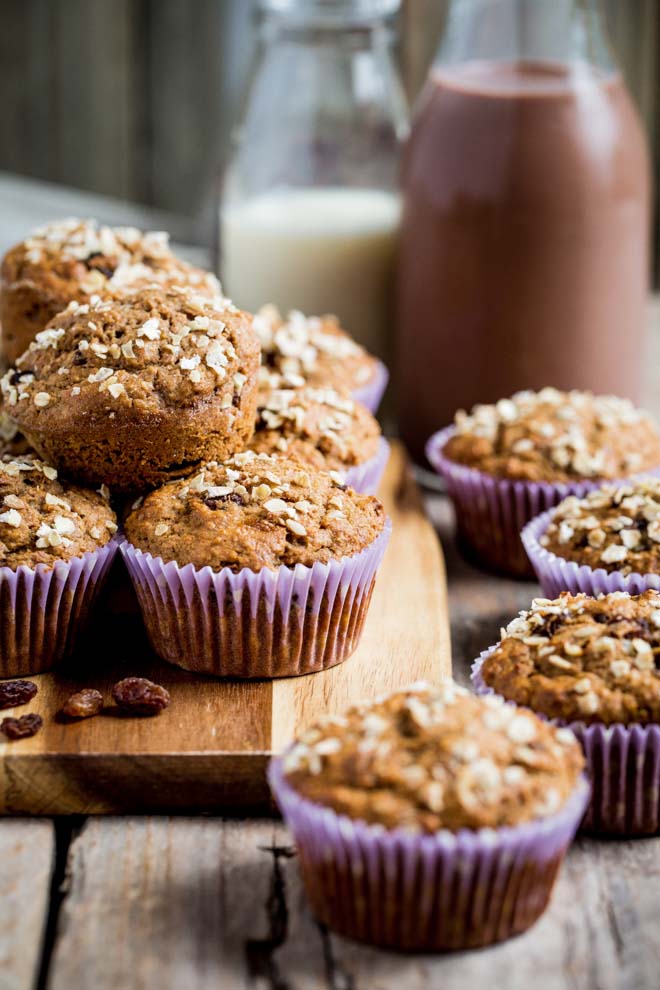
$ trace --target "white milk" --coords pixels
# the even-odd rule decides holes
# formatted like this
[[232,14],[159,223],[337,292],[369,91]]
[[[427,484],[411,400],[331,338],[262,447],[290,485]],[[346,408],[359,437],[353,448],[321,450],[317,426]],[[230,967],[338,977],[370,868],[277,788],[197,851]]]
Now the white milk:
[[367,189],[339,188],[311,188],[270,193],[224,208],[222,215],[222,289],[241,307],[253,312],[266,303],[273,303],[284,313],[296,308],[309,315],[336,313],[345,328],[371,351],[386,357],[390,323],[393,263],[400,208],[396,194]]

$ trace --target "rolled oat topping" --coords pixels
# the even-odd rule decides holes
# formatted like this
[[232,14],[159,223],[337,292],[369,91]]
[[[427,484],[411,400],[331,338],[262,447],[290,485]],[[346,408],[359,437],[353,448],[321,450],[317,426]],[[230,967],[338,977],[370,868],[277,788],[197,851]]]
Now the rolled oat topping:
[[573,734],[566,730],[557,730],[530,713],[502,703],[498,697],[476,698],[449,681],[437,687],[421,684],[349,709],[344,716],[325,716],[306,730],[284,759],[284,772],[290,784],[306,797],[351,817],[392,829],[400,827],[425,832],[511,825],[557,813],[574,789],[584,761]]
[[660,721],[660,678],[656,664],[660,651],[660,592],[649,591],[636,597],[619,591],[594,599],[582,594],[574,596],[564,592],[557,600],[535,599],[530,610],[521,612],[502,632],[501,642],[482,665],[484,682],[505,698],[548,717],[571,721],[614,723],[648,723]]
[[618,486],[602,486],[581,499],[571,496],[560,503],[554,511],[546,533],[540,539],[541,545],[558,556],[596,569],[602,568],[609,572],[620,571],[626,575],[633,573],[660,573],[660,480],[644,479],[633,484]]
[[627,400],[609,396],[596,396],[586,392],[561,392],[553,388],[545,388],[539,392],[524,391],[491,405],[476,405],[469,415],[461,410],[455,416],[456,431],[445,447],[445,454],[451,459],[499,477],[536,481],[568,481],[578,478],[622,479],[660,465],[660,434],[649,414],[636,408]]
[[249,444],[250,448],[258,452],[281,453],[317,467],[341,470],[363,463],[376,455],[380,434],[378,423],[366,408],[352,400],[349,393],[344,390],[308,386],[297,389],[279,389],[262,396],[260,400],[255,434]]
[[73,303],[38,334],[15,368],[6,373],[0,382],[4,402],[10,414],[20,420],[24,413],[22,402],[41,410],[62,398],[72,399],[82,409],[92,394],[105,393],[108,405],[137,402],[159,407],[163,397],[174,402],[206,397],[220,388],[226,393],[226,406],[231,408],[235,396],[239,398],[249,373],[237,353],[236,336],[242,329],[244,317],[230,302],[223,311],[212,309],[208,302],[188,289],[176,289],[166,293],[147,290],[128,301],[94,296],[88,304]]
[[309,564],[358,553],[378,536],[384,525],[384,511],[380,501],[370,496],[359,495],[344,485],[342,476],[334,472],[319,471],[283,457],[246,451],[222,463],[209,463],[194,477],[168,484],[152,493],[128,516],[125,526],[128,538],[139,549],[183,565],[193,563],[196,567],[211,566],[215,571],[227,566],[237,571],[246,566],[254,570],[298,563]]
[[263,307],[254,317],[254,326],[262,346],[262,387],[269,389],[300,386],[306,384],[337,387],[353,391],[371,380],[376,372],[377,362],[341,328],[336,316],[306,316],[298,311],[292,311],[285,320],[273,305]]
[[56,470],[32,455],[18,457],[4,456],[0,461],[0,565],[15,568],[22,564],[31,567],[41,564],[53,565],[56,560],[67,560],[98,548],[106,543],[117,529],[116,517],[105,498],[100,494],[60,482]]
[[36,230],[11,253],[18,252],[17,261],[26,270],[15,273],[25,277],[36,269],[53,266],[64,269],[69,277],[76,276],[80,291],[86,295],[128,289],[138,286],[173,283],[194,286],[206,296],[222,296],[219,283],[213,274],[189,266],[175,257],[169,247],[169,234],[161,231],[144,232],[132,227],[111,227],[99,224],[95,221],[72,218],[54,222]]

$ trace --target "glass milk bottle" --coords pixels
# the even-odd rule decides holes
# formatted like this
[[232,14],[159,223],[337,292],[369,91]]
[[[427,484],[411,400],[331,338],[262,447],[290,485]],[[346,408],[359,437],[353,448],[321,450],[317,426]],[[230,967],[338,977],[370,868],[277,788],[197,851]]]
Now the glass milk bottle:
[[223,289],[240,306],[251,311],[272,302],[284,313],[296,308],[310,315],[336,313],[347,330],[370,350],[386,357],[396,234],[399,220],[398,176],[400,144],[407,134],[406,106],[392,55],[393,34],[390,22],[400,0],[261,0],[261,50],[235,152],[226,173],[220,210],[220,252]]
[[420,463],[430,433],[450,422],[456,409],[494,400],[525,388],[580,388],[638,398],[645,347],[645,306],[648,273],[649,175],[645,137],[623,81],[607,45],[596,0],[453,0],[440,52],[417,107],[404,168],[404,198],[398,274],[398,360],[401,434]]

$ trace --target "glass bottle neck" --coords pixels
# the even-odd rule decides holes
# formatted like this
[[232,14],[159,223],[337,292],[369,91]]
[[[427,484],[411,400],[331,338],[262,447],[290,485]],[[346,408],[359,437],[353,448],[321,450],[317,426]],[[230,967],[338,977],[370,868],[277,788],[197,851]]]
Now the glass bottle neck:
[[599,0],[452,0],[446,28],[437,58],[438,64],[447,65],[476,61],[551,62],[579,66],[588,66],[604,72],[612,71],[615,67],[600,12]]

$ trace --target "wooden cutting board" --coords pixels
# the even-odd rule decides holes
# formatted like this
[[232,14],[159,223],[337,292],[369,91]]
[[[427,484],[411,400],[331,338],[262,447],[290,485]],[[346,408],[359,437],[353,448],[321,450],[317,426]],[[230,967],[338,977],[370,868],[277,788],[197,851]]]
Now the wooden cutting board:
[[[270,755],[282,749],[300,729],[320,713],[340,711],[352,702],[422,679],[436,680],[451,673],[444,562],[437,537],[429,521],[401,448],[395,444],[380,494],[393,521],[393,534],[378,579],[361,642],[352,659],[326,672],[276,681],[230,682],[198,677],[160,661],[150,650],[140,622],[134,615],[102,612],[77,656],[58,672],[34,677],[40,689],[33,703],[17,712],[38,711],[44,719],[44,729],[32,739],[0,743],[0,813],[43,815],[183,811],[259,810],[270,806],[265,774]],[[56,714],[67,697],[82,686],[98,687],[109,700],[111,684],[128,675],[146,676],[166,686],[173,696],[170,708],[156,718],[122,718],[109,712],[79,723],[63,723]]]

